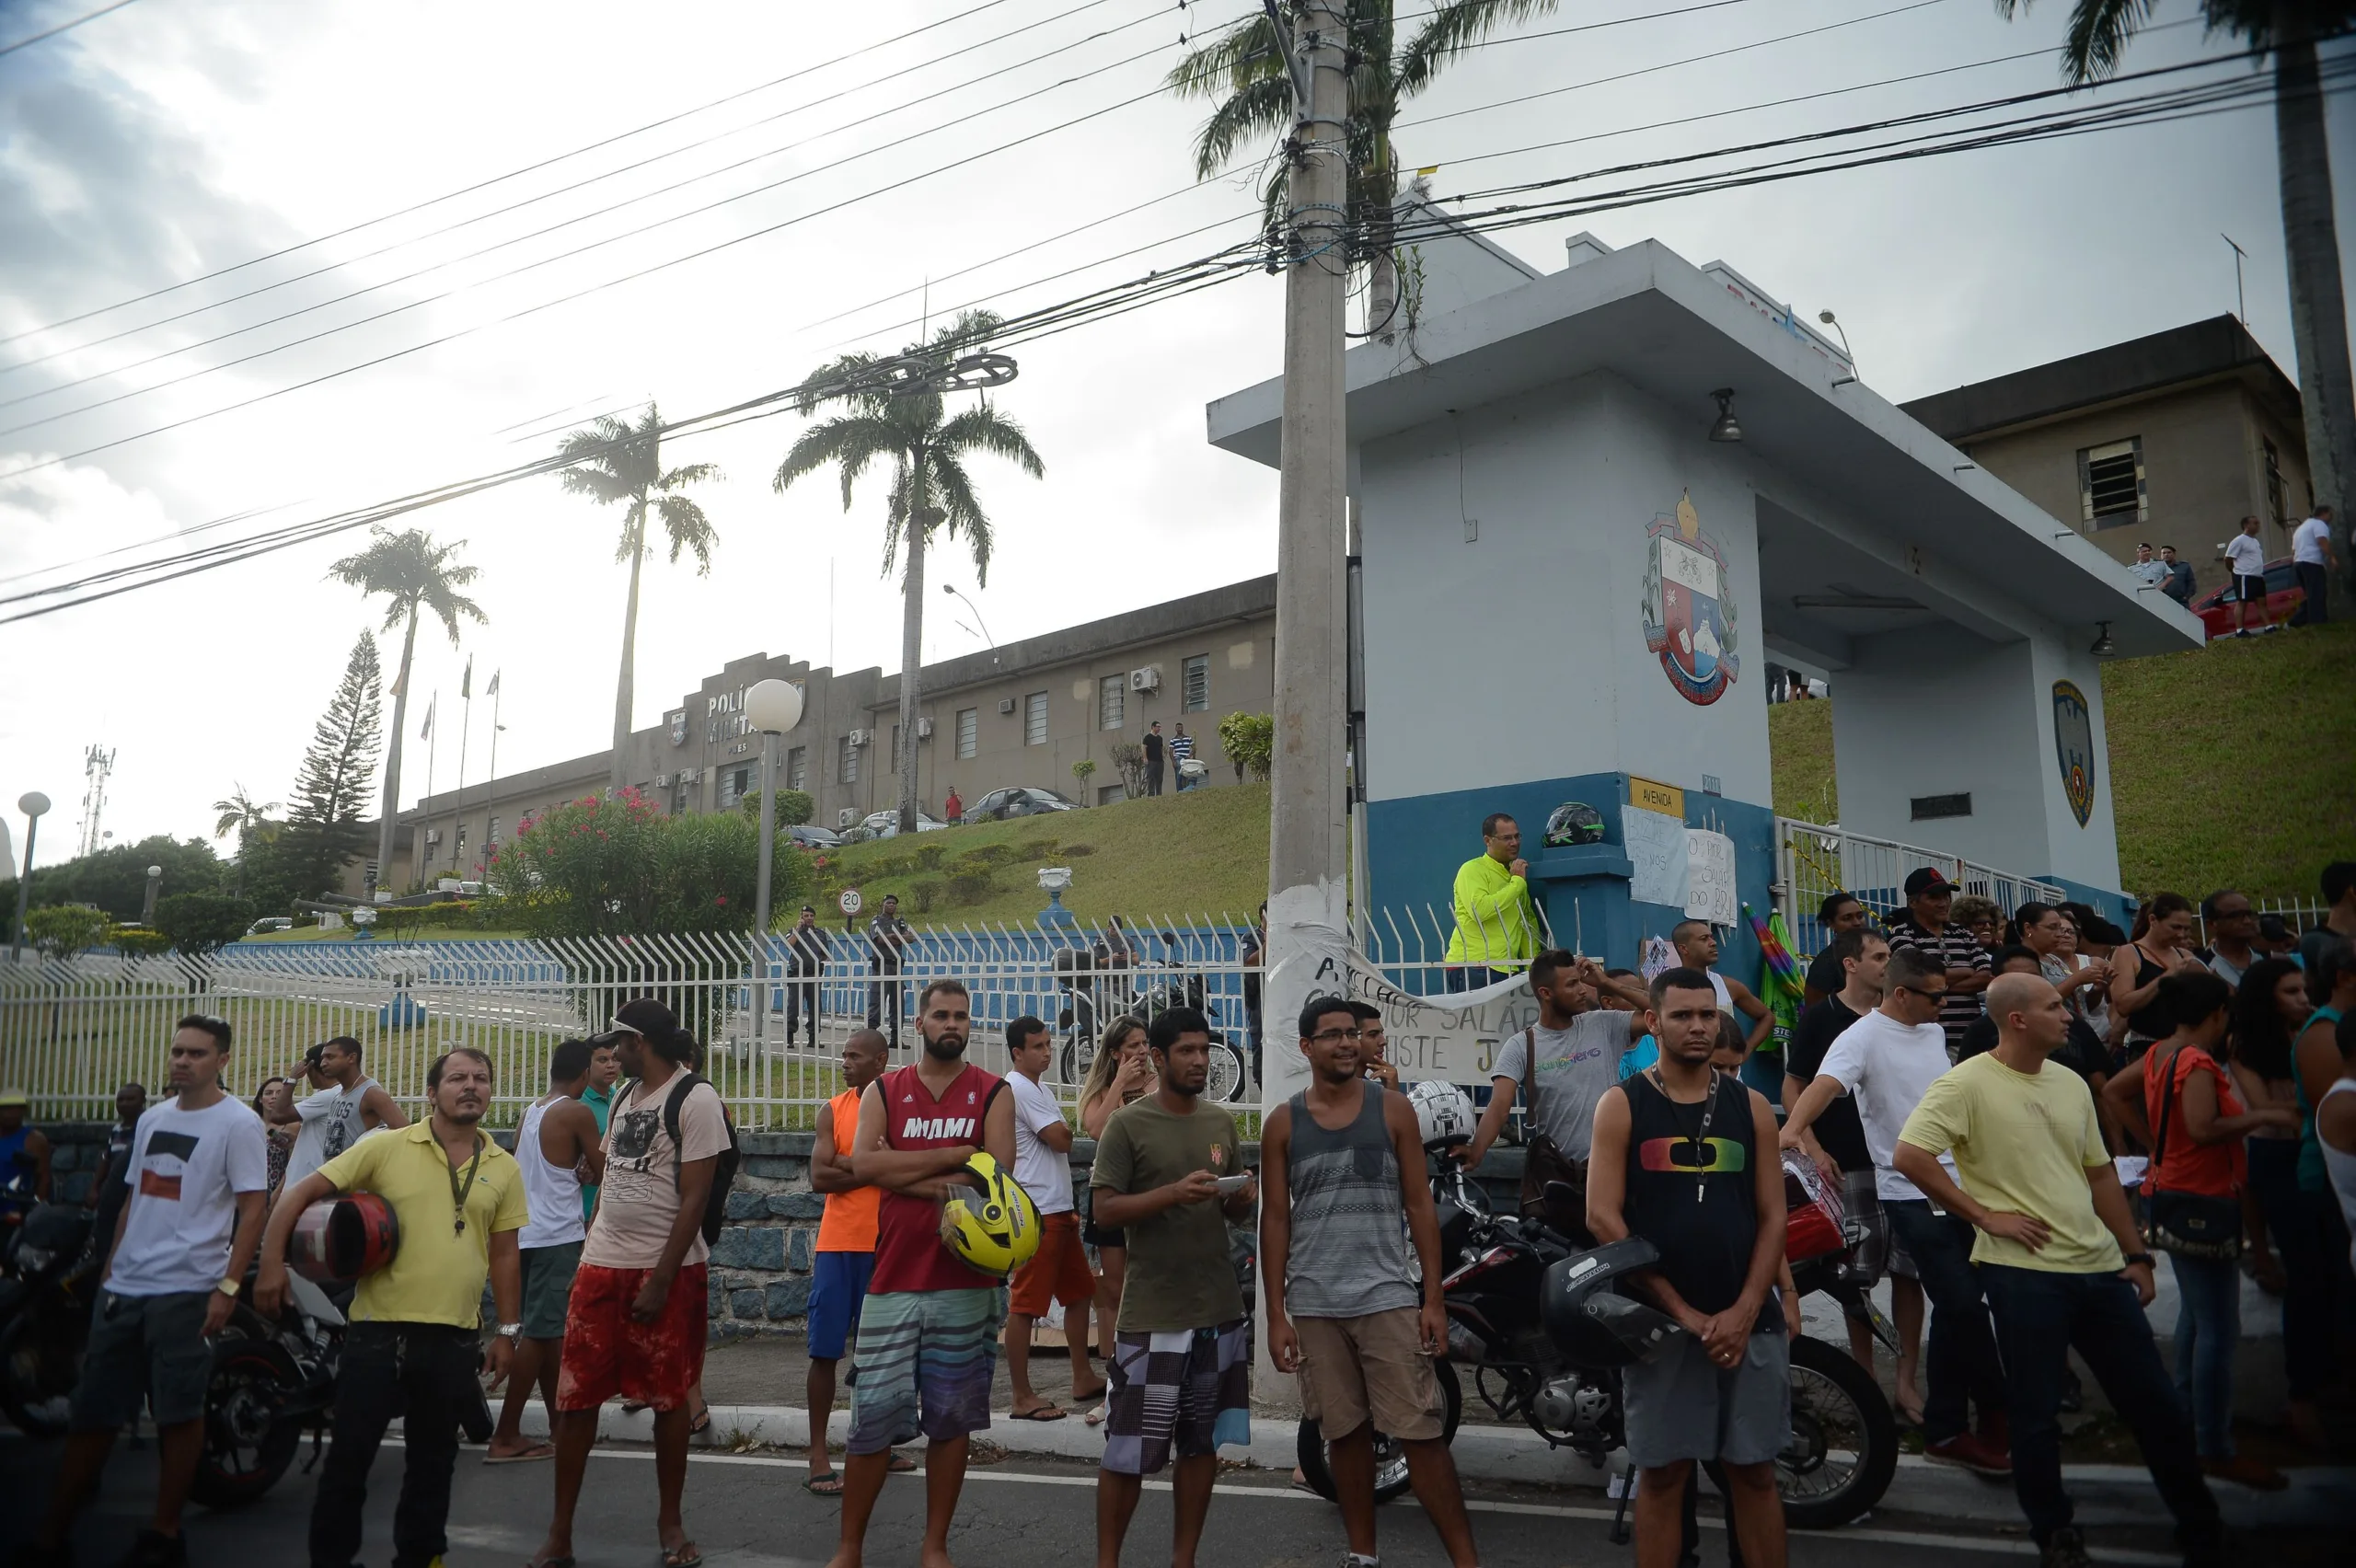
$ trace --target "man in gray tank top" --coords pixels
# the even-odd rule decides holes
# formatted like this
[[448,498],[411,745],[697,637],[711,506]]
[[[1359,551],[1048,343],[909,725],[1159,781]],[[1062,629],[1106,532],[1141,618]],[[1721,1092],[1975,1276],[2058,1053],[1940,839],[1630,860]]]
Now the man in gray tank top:
[[[1444,1430],[1442,1399],[1432,1362],[1447,1343],[1438,1238],[1415,1112],[1406,1099],[1363,1076],[1361,1023],[1348,1000],[1331,996],[1311,998],[1299,1019],[1299,1045],[1312,1070],[1311,1087],[1271,1113],[1261,1134],[1265,1196],[1262,1208],[1260,1272],[1265,1289],[1270,1353],[1278,1370],[1299,1373],[1304,1414],[1320,1422],[1341,1500],[1350,1564],[1375,1564],[1374,1438],[1378,1429],[1401,1442],[1413,1488],[1455,1568],[1476,1568],[1479,1559]],[[1421,1273],[1412,1272],[1410,1240]]]

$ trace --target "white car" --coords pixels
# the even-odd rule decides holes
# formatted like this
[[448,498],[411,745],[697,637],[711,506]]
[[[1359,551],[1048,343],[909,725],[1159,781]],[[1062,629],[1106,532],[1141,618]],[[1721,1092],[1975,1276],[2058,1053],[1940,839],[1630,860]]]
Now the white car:
[[[895,836],[898,830],[898,813],[895,809],[877,812],[866,816],[860,824],[877,837]],[[918,832],[941,830],[949,825],[919,811],[918,814]]]

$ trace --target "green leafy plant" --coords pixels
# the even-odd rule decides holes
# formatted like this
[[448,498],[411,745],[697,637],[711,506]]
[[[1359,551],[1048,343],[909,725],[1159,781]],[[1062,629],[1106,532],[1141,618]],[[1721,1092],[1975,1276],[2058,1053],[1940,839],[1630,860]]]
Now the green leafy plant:
[[808,825],[815,813],[815,801],[809,791],[789,789],[779,791],[776,820],[780,825]]
[[945,847],[938,845],[921,845],[917,851],[916,857],[919,869],[926,871],[939,870],[944,862],[947,852]]
[[105,911],[91,905],[50,905],[29,911],[25,919],[26,936],[45,958],[69,959],[89,950],[104,940],[111,924]]
[[932,912],[943,889],[942,879],[929,877],[917,880],[910,886],[910,898],[918,914],[929,914]]
[[1108,748],[1111,761],[1120,775],[1126,797],[1133,799],[1144,794],[1144,759],[1142,746],[1137,743],[1122,742],[1114,744]]
[[994,891],[994,877],[991,870],[985,867],[959,872],[949,878],[949,889],[960,903],[976,904],[986,900]]
[[245,899],[227,894],[209,893],[184,893],[163,897],[156,905],[155,928],[167,938],[173,949],[184,956],[204,958],[243,937],[254,917],[253,905]]
[[1097,770],[1097,766],[1091,759],[1082,758],[1073,764],[1070,770],[1079,785],[1083,805],[1088,804],[1089,780]]
[[[748,929],[756,895],[758,825],[735,813],[669,816],[633,788],[612,797],[588,796],[546,812],[500,847],[490,867],[489,878],[502,890],[490,917],[537,936],[624,935],[660,932],[730,932]],[[807,895],[814,873],[805,859],[781,837],[773,855],[772,911],[793,907]]]
[[1224,754],[1234,766],[1238,782],[1243,781],[1247,769],[1253,779],[1265,782],[1271,775],[1274,738],[1274,715],[1237,712],[1227,715],[1218,721],[1218,732]]
[[156,956],[169,951],[172,945],[170,939],[162,932],[147,927],[114,927],[110,929],[106,940],[127,958],[140,958]]

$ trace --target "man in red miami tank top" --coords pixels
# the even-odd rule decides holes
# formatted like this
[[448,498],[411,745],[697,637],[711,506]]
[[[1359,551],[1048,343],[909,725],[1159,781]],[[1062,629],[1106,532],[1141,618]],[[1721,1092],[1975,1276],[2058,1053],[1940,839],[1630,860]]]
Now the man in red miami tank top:
[[962,1186],[958,1170],[976,1151],[986,1151],[1010,1170],[1014,1161],[1014,1107],[1002,1078],[964,1061],[971,1027],[969,996],[961,982],[943,978],[927,986],[917,1009],[923,1052],[918,1063],[885,1073],[863,1093],[851,1159],[856,1179],[881,1188],[873,1269],[860,1320],[859,1369],[847,1447],[840,1543],[829,1568],[860,1568],[865,1530],[888,1470],[893,1446],[926,1436],[927,1513],[922,1568],[951,1568],[947,1535],[966,1467],[969,1434],[987,1427],[998,1333],[1008,1306],[1004,1284],[968,1267],[941,1241],[941,1204]]

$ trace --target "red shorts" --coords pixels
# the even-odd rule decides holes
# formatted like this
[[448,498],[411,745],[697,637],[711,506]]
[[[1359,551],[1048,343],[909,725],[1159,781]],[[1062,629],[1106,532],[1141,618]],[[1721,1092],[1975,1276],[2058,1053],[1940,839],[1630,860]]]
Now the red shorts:
[[1092,1300],[1096,1283],[1088,1263],[1076,1213],[1065,1212],[1043,1216],[1039,1251],[1013,1276],[1010,1310],[1027,1317],[1043,1318],[1048,1313],[1051,1300],[1069,1308]]
[[616,1269],[583,1263],[577,1269],[569,1299],[557,1400],[560,1411],[592,1410],[618,1396],[660,1412],[685,1406],[702,1372],[707,1333],[707,1265],[700,1263],[681,1267],[655,1321],[641,1324],[631,1318],[631,1307],[651,1271]]

